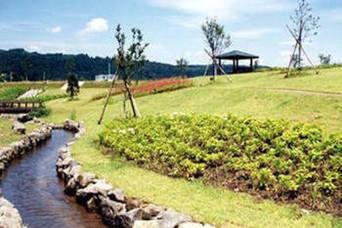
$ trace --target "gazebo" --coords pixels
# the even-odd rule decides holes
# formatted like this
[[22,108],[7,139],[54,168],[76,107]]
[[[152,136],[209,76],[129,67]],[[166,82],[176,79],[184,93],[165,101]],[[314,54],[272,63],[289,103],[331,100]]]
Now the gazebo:
[[250,67],[248,72],[252,72],[253,70],[253,60],[259,58],[259,56],[236,50],[229,52],[216,56],[216,60],[217,58],[219,60],[219,64],[221,67],[222,69],[221,61],[224,60],[232,60],[233,62],[233,72],[231,73],[239,73],[239,60],[250,60]]

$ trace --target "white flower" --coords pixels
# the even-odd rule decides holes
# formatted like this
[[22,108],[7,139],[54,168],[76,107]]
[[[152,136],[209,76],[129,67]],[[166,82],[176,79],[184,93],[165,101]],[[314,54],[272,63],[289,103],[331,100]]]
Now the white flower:
[[132,133],[134,133],[134,129],[133,128],[129,128],[128,131]]
[[185,115],[185,113],[181,112],[173,112],[172,115]]
[[124,128],[123,130],[119,130],[119,133],[124,134],[126,134],[126,130]]

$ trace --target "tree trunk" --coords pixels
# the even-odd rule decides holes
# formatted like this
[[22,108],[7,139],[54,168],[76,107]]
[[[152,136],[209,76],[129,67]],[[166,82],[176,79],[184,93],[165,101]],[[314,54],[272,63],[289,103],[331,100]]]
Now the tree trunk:
[[140,113],[136,104],[133,96],[130,90],[130,89],[129,85],[127,81],[124,81],[124,83],[128,97],[130,101],[131,107],[133,112],[133,116],[139,118],[141,117]]
[[302,42],[303,26],[301,21],[299,32],[298,43],[299,43],[298,54],[298,69],[301,70],[302,68],[302,57],[301,59],[302,53]]
[[123,103],[123,114],[124,118],[127,118],[127,110],[126,105],[127,97],[127,93],[125,90],[124,92],[123,96],[124,94]]
[[74,88],[72,87],[70,92],[71,94],[71,99],[75,98],[74,97]]

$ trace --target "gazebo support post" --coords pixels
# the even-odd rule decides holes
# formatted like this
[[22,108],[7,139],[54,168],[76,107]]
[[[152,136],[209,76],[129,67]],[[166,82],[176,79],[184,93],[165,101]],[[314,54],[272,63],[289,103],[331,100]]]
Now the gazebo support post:
[[238,73],[239,65],[239,59],[237,59],[236,62],[236,73]]
[[[219,59],[219,67],[222,68],[221,59]],[[220,70],[222,69],[219,69],[219,75],[223,74],[224,73]]]
[[253,58],[251,58],[250,61],[250,71],[253,72]]
[[233,69],[232,70],[234,74],[235,72],[235,59],[233,59]]

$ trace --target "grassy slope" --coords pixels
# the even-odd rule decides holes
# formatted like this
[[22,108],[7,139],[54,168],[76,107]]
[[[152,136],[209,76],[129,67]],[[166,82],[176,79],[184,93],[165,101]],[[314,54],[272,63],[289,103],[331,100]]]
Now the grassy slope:
[[[11,130],[12,124],[13,122],[10,120],[0,118],[0,147],[6,146],[7,145],[23,137],[23,135],[16,134]],[[26,131],[28,134],[32,132],[34,129],[39,127],[39,124],[27,123],[25,125],[26,127]]]
[[[188,182],[184,180],[165,177],[139,168],[120,159],[101,155],[100,150],[93,142],[100,128],[96,124],[103,101],[89,102],[91,97],[106,90],[103,89],[86,89],[81,92],[78,100],[69,102],[64,99],[52,101],[48,103],[52,110],[52,115],[46,119],[55,122],[62,122],[65,118],[69,118],[72,112],[76,111],[77,119],[85,121],[87,132],[73,147],[74,157],[82,163],[84,170],[92,172],[112,182],[114,186],[123,188],[129,195],[145,199],[161,205],[173,207],[178,210],[191,215],[196,219],[227,227],[306,227],[310,226],[321,227],[342,227],[342,221],[321,213],[303,214],[297,206],[280,206],[268,201],[256,202],[250,197],[244,194],[220,190],[202,184],[198,182]],[[320,76],[291,79],[284,80],[281,75],[272,73],[262,73],[234,76],[232,84],[228,83],[225,77],[221,77],[215,84],[145,97],[136,100],[143,114],[151,114],[177,112],[202,112],[216,114],[221,114],[229,112],[241,115],[251,115],[262,118],[268,117],[310,121],[322,125],[329,132],[339,132],[342,126],[342,98],[312,95],[292,94],[267,91],[259,88],[286,88],[341,92],[342,76],[342,69],[323,70]],[[115,117],[120,117],[122,112],[121,104],[121,97],[115,97],[109,107],[105,117],[104,123]],[[197,84],[206,84],[208,80],[196,79]]]

